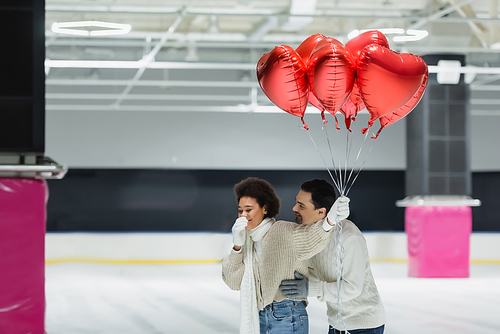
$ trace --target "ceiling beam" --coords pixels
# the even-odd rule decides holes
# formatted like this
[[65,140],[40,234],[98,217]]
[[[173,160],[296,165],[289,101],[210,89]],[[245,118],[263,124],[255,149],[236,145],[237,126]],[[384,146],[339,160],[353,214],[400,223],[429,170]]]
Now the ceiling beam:
[[[219,70],[255,70],[257,64],[253,63],[221,63],[199,62],[160,62],[154,61],[147,64],[147,69],[196,69]],[[45,66],[51,68],[111,68],[134,69],[142,68],[143,64],[142,60],[136,61],[109,61],[75,60],[53,60],[47,59],[45,62]]]
[[[255,70],[257,64],[251,63],[211,63],[207,62],[203,63],[181,62],[155,62],[153,61],[147,64],[147,68],[152,69],[194,69],[243,70]],[[53,68],[141,68],[144,64],[140,61],[100,61],[46,60],[45,63],[46,67]],[[486,67],[464,66],[456,68],[441,68],[437,66],[428,66],[429,73],[448,72],[470,73],[483,74],[500,74],[500,67]]]
[[[235,9],[228,9],[224,10],[218,9],[205,9],[201,8],[195,9],[187,9],[186,16],[208,15],[227,16],[275,16],[281,19],[286,19],[291,16],[298,17],[329,18],[379,19],[393,19],[414,21],[418,21],[424,19],[422,16],[401,14],[401,12],[411,12],[411,9],[403,9],[395,7],[372,8],[369,6],[363,8],[363,13],[360,8],[327,10],[318,10],[312,14],[295,14],[293,15],[281,13],[275,10],[268,10],[255,8]],[[159,14],[177,16],[183,11],[179,8],[163,7],[145,7],[101,6],[56,6],[46,5],[46,12],[52,12],[87,13],[94,12],[98,13],[151,14]],[[434,20],[436,22],[448,22],[452,23],[472,21],[472,22],[493,21],[500,21],[500,18],[483,17],[467,18],[441,18]]]
[[[212,94],[208,95],[194,94],[129,94],[122,99],[129,101],[133,100],[138,101],[210,101],[233,102],[249,101],[251,95],[222,95]],[[121,96],[118,94],[101,94],[71,93],[46,93],[44,98],[55,100],[83,100],[87,101],[94,100],[114,100]],[[269,101],[267,97],[263,95],[257,97],[257,100],[264,102],[268,102]]]
[[[485,41],[485,27],[479,22],[468,21],[467,23],[471,30],[474,35],[480,43],[483,48],[488,48],[489,44]],[[464,18],[469,19],[477,17],[475,13],[470,5],[462,6],[456,8],[457,13]],[[454,0],[446,0],[449,4],[457,6]]]
[[248,35],[247,40],[251,42],[256,42],[261,40],[263,36],[265,36],[278,25],[278,18],[274,16],[270,16],[258,25],[254,27],[250,33]]
[[[63,111],[67,112],[76,111],[86,111],[90,112],[111,111],[154,112],[182,112],[224,113],[229,112],[236,113],[240,112],[247,113],[279,113],[284,115],[287,113],[275,106],[262,106],[248,105],[226,106],[173,106],[169,105],[159,106],[146,106],[142,105],[136,106],[122,105],[115,108],[110,105],[66,105],[50,104],[50,103],[46,105],[46,111]],[[500,110],[491,110],[471,109],[471,116],[500,116]],[[307,107],[306,114],[306,118],[312,114],[318,114],[320,113],[318,109],[314,107]],[[368,114],[365,108],[357,114]]]
[[[259,87],[258,81],[197,81],[175,80],[140,80],[135,83],[135,86],[144,86],[168,88],[171,87],[205,87],[228,88],[255,88]],[[129,84],[131,80],[104,80],[82,79],[47,79],[44,83],[48,86],[125,86]]]
[[[258,88],[259,86],[258,81],[197,81],[175,80],[140,80],[134,84],[137,86],[145,86],[166,88],[173,87],[204,87],[227,88]],[[48,86],[125,86],[129,84],[130,80],[104,80],[82,79],[47,79],[45,83]],[[500,85],[487,85],[475,83],[470,85],[471,91],[500,91]],[[500,81],[500,75],[495,78]]]
[[174,22],[163,35],[159,42],[155,46],[150,52],[141,59],[140,63],[141,65],[135,75],[131,82],[126,86],[124,90],[114,103],[115,107],[119,105],[127,96],[136,83],[142,76],[151,63],[153,63],[156,56],[163,47],[165,43],[171,36],[175,31],[184,18],[190,5],[195,1],[191,0],[188,5],[185,6],[181,12]]
[[307,26],[312,23],[314,18],[310,16],[295,16],[300,15],[315,14],[316,10],[317,0],[291,0],[290,11],[289,10],[290,15],[280,26],[281,30],[289,32],[297,32],[303,29]]
[[[171,40],[165,43],[163,47],[182,48],[186,48],[189,44],[194,42],[197,48],[242,49],[262,49],[269,50],[275,47],[276,45],[287,44],[291,46],[297,46],[309,36],[295,34],[291,36],[294,40],[282,41],[278,35],[266,35],[266,41],[254,42],[247,42],[225,41],[224,37],[219,40],[215,40],[212,42],[196,40],[190,40],[188,43],[188,38],[181,37],[175,40]],[[92,46],[98,47],[101,46],[110,48],[113,47],[120,47],[127,48],[132,47],[141,49],[145,46],[146,33],[141,40],[128,40],[124,39],[120,40],[90,39],[74,39],[60,38],[50,42],[46,41],[46,46],[65,46],[72,47],[81,46],[79,47]],[[456,53],[457,47],[437,46],[427,46],[413,45],[409,42],[404,45],[395,45],[391,48],[397,52],[404,50],[404,52],[425,53],[451,52]],[[500,53],[500,49],[496,49],[479,47],[460,47],[460,52],[465,53]],[[334,37],[342,42],[342,37]]]
[[422,19],[408,27],[408,29],[418,29],[422,27],[426,24],[430,22],[436,21],[438,19],[455,11],[459,8],[474,1],[475,0],[465,0],[457,4],[455,4],[449,7],[434,13],[423,19]]
[[[87,111],[91,112],[98,111],[112,111],[116,110],[145,112],[150,111],[181,112],[233,112],[256,113],[277,113],[286,114],[284,111],[275,106],[260,106],[248,105],[226,106],[207,106],[203,105],[197,106],[173,106],[169,105],[155,106],[146,106],[142,105],[138,106],[122,105],[115,108],[111,105],[69,105],[47,104],[46,110],[51,111]],[[318,114],[320,113],[318,109],[314,107],[307,107],[306,114]],[[367,113],[363,110],[358,113]]]

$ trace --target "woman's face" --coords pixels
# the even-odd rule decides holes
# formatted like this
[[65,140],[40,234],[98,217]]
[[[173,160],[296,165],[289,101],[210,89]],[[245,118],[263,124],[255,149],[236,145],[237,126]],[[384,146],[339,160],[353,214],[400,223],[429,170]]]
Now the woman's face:
[[240,198],[238,209],[238,217],[246,217],[248,221],[246,228],[246,230],[251,230],[258,226],[262,221],[264,217],[267,212],[267,210],[264,205],[264,208],[260,207],[255,198],[245,196]]

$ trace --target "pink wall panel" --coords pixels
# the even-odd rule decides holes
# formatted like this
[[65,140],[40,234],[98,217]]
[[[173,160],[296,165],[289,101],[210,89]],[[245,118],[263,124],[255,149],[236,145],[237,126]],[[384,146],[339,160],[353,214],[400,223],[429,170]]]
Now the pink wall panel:
[[46,182],[42,180],[15,178],[0,178],[0,333],[17,334],[33,334],[44,333],[44,318],[45,304],[44,281],[44,246],[46,215],[46,204],[48,197],[48,190]]
[[409,271],[409,277],[469,277],[469,270],[470,236],[472,229],[472,215],[470,206],[417,206],[405,208],[405,229],[408,239]]

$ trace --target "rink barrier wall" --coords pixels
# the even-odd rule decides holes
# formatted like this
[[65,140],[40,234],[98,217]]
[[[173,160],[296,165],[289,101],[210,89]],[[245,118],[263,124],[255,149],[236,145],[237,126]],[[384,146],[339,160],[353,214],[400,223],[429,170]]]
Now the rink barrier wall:
[[[300,184],[306,180],[329,177],[325,170],[181,170],[159,169],[79,169],[71,168],[62,180],[48,180],[50,196],[47,207],[47,232],[189,232],[206,231],[221,233],[229,232],[238,213],[233,188],[236,183],[249,176],[264,178],[272,184],[281,200],[281,209],[277,219],[293,221],[295,217],[292,210]],[[405,209],[394,204],[405,197],[405,171],[363,170],[349,192],[350,202],[350,219],[363,231],[404,231]],[[482,206],[472,208],[473,220],[473,232],[500,232],[500,226],[497,210],[497,200],[500,196],[500,172],[482,172],[472,174],[473,191],[471,197],[481,200]]]
[[[45,264],[72,263],[132,264],[171,264],[218,263],[228,254],[232,246],[231,233],[194,232],[123,233],[47,233],[45,247]],[[366,239],[371,262],[407,262],[407,237],[405,232],[363,232]],[[470,258],[472,264],[500,264],[500,233],[476,233],[471,234],[470,245]]]

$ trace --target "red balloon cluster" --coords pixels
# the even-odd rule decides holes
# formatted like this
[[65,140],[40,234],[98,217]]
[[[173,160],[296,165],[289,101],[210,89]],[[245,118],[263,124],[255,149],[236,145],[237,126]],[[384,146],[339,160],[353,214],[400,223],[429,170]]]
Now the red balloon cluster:
[[350,131],[351,122],[355,120],[358,112],[366,108],[371,116],[367,128],[363,129],[364,134],[378,118],[381,128],[373,138],[377,138],[383,128],[406,116],[419,102],[426,88],[428,77],[428,68],[422,58],[411,54],[393,52],[390,48],[386,37],[378,31],[367,31],[350,40],[344,45],[336,39],[317,34],[310,36],[295,50],[285,45],[276,46],[272,51],[263,55],[257,65],[257,77],[262,90],[274,104],[283,110],[302,119],[305,128],[308,129],[303,119],[308,102],[319,109],[325,122],[324,113],[325,109],[336,118],[335,113],[340,112],[344,115],[346,127]]

